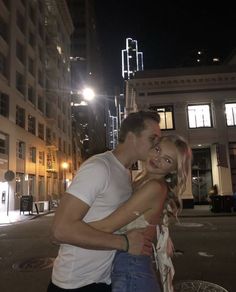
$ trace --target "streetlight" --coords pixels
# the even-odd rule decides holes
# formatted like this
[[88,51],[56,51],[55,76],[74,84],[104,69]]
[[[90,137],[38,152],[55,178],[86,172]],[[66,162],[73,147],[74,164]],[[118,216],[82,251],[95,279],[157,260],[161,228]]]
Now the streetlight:
[[68,168],[69,164],[66,162],[62,162],[61,166],[63,170],[63,180],[64,192],[66,189],[66,171]]
[[82,94],[85,100],[90,101],[94,99],[95,95],[94,90],[90,88],[84,88],[82,92]]

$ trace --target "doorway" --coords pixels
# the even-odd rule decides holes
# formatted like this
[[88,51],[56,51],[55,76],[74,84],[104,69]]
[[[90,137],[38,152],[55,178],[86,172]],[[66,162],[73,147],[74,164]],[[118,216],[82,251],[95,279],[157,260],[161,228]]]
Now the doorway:
[[192,173],[192,189],[194,200],[194,204],[208,204],[208,194],[209,190],[212,186],[212,172],[211,155],[210,148],[204,148],[200,149],[192,149],[193,156]]

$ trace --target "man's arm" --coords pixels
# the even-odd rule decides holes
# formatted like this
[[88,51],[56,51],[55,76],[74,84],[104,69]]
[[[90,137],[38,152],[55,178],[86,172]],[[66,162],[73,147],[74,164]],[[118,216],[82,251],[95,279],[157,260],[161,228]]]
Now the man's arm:
[[[84,222],[83,223],[83,219],[90,207],[85,203],[81,200],[77,198],[72,195],[66,193],[62,198],[58,208],[57,209],[54,220],[52,229],[54,238],[61,243],[69,244],[78,246],[84,248],[98,250],[126,250],[127,244],[125,239],[123,236],[112,234],[106,233],[95,229]],[[144,239],[143,233],[139,230],[135,230],[128,234],[129,243],[130,247],[129,252],[135,254],[140,254],[143,246],[149,244],[146,239]]]

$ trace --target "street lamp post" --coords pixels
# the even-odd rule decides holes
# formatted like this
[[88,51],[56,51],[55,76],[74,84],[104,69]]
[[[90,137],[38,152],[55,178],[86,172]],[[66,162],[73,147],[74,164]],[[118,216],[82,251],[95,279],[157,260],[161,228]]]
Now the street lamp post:
[[69,164],[66,162],[64,162],[60,165],[62,166],[63,174],[63,183],[64,193],[66,189],[66,171],[68,168]]

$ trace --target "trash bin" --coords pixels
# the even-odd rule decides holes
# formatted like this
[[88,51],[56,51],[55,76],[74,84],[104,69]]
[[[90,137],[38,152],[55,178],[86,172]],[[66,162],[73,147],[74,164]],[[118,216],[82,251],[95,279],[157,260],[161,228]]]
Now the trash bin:
[[228,213],[232,212],[233,208],[233,196],[231,195],[224,195],[226,196],[222,196],[223,204],[223,212],[230,212]]
[[215,213],[222,212],[223,210],[223,201],[222,197],[224,196],[216,195],[215,196],[211,196],[211,198],[212,206],[211,211]]

